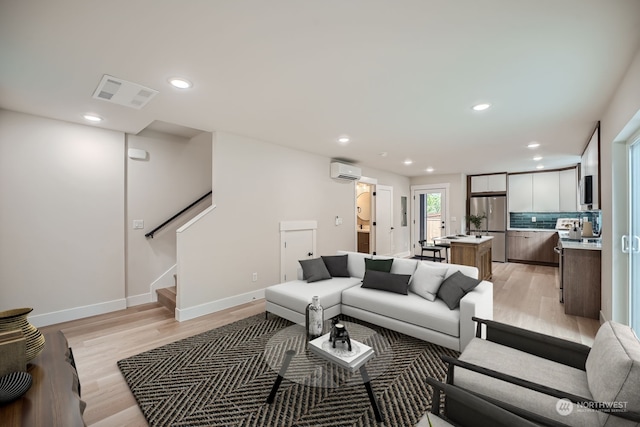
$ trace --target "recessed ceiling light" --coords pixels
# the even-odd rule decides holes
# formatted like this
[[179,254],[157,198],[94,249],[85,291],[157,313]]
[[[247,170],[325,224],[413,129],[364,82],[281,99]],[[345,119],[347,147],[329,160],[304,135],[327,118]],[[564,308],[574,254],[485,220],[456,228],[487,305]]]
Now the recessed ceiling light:
[[96,123],[99,122],[100,122],[104,119],[103,118],[94,114],[84,114],[83,117],[85,120]]
[[346,144],[346,143],[350,142],[350,138],[348,136],[344,135],[345,136],[341,136],[338,138],[338,142],[342,144]]
[[491,107],[491,104],[487,103],[481,103],[473,106],[472,109],[475,111],[483,111]]
[[181,78],[176,77],[169,79],[169,83],[173,86],[180,89],[187,89],[193,87],[192,83],[188,80]]
[[541,156],[537,156],[533,157],[533,160],[535,161],[539,161],[543,159],[543,157]]
[[429,173],[430,173],[434,171],[434,168],[433,167],[429,167],[424,170]]
[[537,164],[536,169],[543,169],[546,167],[543,165],[538,165]]
[[381,152],[380,151],[379,156],[384,157],[385,157],[389,154],[386,152]]
[[540,146],[540,143],[534,141],[530,143],[526,146],[531,149],[536,148]]
[[406,165],[410,165],[414,162],[412,160],[408,159],[404,161],[404,164]]

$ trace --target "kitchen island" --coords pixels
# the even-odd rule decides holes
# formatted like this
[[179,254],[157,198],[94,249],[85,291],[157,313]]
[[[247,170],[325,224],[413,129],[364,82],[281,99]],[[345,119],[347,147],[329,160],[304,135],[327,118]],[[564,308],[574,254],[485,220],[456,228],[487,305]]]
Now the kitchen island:
[[560,239],[559,250],[561,254],[560,269],[560,285],[561,299],[564,303],[565,314],[599,319],[601,304],[601,239],[597,238],[572,239],[566,238],[566,234],[559,232]]
[[492,242],[493,236],[482,236],[478,238],[474,236],[453,235],[434,239],[435,244],[449,244],[451,252],[451,263],[472,266],[478,268],[479,272],[478,279],[490,280],[492,276]]

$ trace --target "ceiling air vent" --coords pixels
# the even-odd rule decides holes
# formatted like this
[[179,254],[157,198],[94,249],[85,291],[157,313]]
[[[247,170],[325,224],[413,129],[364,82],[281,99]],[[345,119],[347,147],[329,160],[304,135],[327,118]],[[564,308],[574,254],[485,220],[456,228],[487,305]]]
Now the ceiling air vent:
[[148,88],[138,84],[127,81],[108,75],[104,75],[93,95],[93,98],[137,109],[144,107],[154,96],[158,94],[158,91]]

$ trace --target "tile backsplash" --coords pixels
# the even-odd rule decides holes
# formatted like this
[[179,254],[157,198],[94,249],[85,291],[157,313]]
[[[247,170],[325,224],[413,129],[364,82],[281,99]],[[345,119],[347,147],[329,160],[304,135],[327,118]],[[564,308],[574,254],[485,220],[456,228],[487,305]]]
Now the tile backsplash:
[[[581,218],[588,217],[590,222],[594,224],[594,232],[599,234],[600,230],[596,228],[601,222],[601,211],[595,210],[593,211],[567,212],[510,212],[509,215],[510,220],[509,224],[509,228],[539,229],[555,229],[557,218]],[[536,217],[536,222],[532,222],[532,217]]]

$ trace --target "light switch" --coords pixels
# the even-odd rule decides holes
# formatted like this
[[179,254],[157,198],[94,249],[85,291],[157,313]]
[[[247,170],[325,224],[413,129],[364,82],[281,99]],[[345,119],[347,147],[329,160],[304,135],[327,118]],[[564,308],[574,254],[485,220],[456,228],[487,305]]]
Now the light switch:
[[144,227],[144,221],[142,220],[133,220],[133,229],[143,229]]
[[451,222],[455,222],[457,221],[457,217],[453,216],[451,218]]

